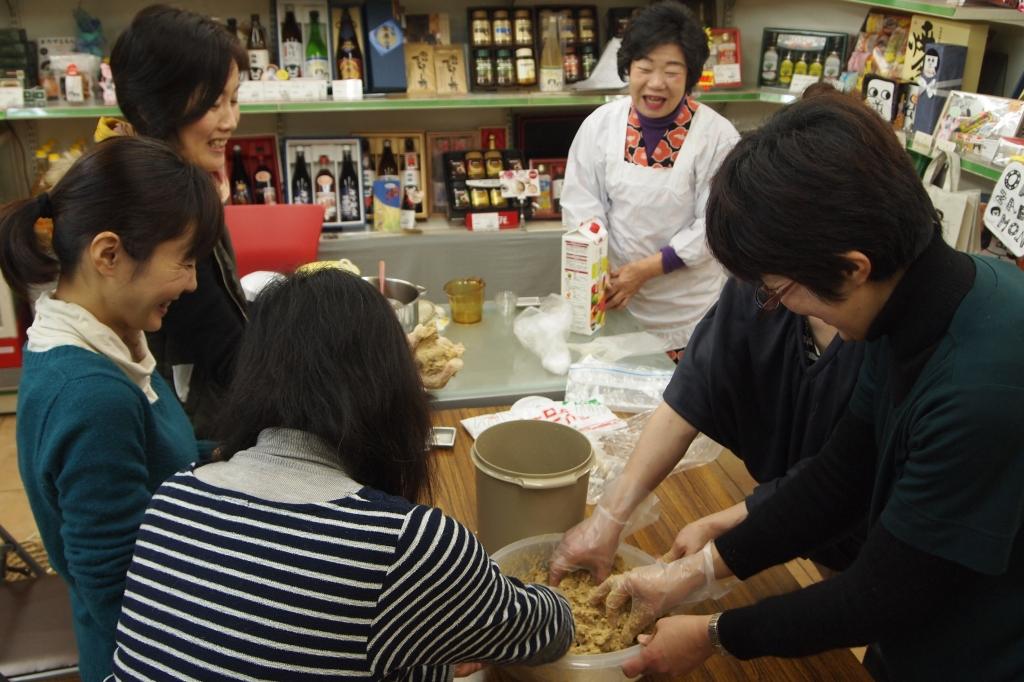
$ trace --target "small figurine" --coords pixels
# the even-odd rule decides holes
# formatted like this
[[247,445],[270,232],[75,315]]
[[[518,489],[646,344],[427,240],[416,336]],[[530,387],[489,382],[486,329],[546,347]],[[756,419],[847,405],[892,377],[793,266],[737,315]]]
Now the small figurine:
[[100,77],[99,86],[102,93],[102,98],[104,105],[113,106],[117,105],[115,86],[110,65],[105,59],[100,65]]

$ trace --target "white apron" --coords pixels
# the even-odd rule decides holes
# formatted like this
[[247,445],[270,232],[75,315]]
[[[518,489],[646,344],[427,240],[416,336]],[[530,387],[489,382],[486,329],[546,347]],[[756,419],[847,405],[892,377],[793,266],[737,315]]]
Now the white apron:
[[[625,141],[630,102],[628,97],[603,106],[581,128],[569,157],[581,145],[597,145],[601,153],[581,153],[581,163],[588,156],[604,170],[575,167],[571,157],[561,200],[567,226],[593,217],[593,210],[602,204],[609,231],[609,258],[613,269],[659,252],[664,246],[672,246],[687,265],[671,273],[649,279],[630,301],[627,308],[646,329],[664,338],[671,349],[684,347],[697,323],[716,300],[727,276],[719,264],[708,254],[704,232],[704,212],[710,178],[739,136],[729,122],[706,106],[698,106],[685,141],[671,169],[644,167],[625,161]],[[588,182],[600,185],[588,188]]]

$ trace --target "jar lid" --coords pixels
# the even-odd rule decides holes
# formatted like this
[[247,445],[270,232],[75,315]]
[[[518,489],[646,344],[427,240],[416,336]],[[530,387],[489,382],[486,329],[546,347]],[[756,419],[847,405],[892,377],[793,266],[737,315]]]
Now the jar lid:
[[507,18],[508,16],[508,11],[506,10],[495,10],[493,14],[494,18]]
[[501,49],[497,51],[497,56],[500,58],[504,57],[505,58],[511,57],[511,51],[507,49]]
[[490,58],[490,54],[489,50],[483,49],[479,49],[476,54],[478,59],[479,58]]
[[475,19],[481,18],[485,19],[487,18],[487,14],[486,10],[476,10],[472,13],[472,17]]
[[515,11],[514,17],[525,17],[530,18],[530,11],[526,9],[519,9]]

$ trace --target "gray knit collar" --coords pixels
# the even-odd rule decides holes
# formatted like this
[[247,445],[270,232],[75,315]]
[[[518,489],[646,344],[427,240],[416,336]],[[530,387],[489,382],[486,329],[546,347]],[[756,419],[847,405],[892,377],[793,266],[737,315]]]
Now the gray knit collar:
[[325,440],[313,433],[289,428],[266,428],[259,433],[256,444],[251,448],[237,452],[231,459],[242,458],[238,461],[249,461],[301,469],[313,464],[316,469],[327,467],[344,472],[334,448]]

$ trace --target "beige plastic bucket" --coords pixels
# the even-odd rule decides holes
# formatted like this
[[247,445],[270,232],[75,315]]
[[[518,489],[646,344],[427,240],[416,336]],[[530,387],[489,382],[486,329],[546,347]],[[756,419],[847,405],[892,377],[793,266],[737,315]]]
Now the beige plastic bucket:
[[485,549],[491,553],[519,539],[547,533],[562,533],[583,519],[593,451],[588,439],[570,427],[545,421],[521,420],[494,425],[479,435],[470,452],[476,471],[477,510],[479,538]]

